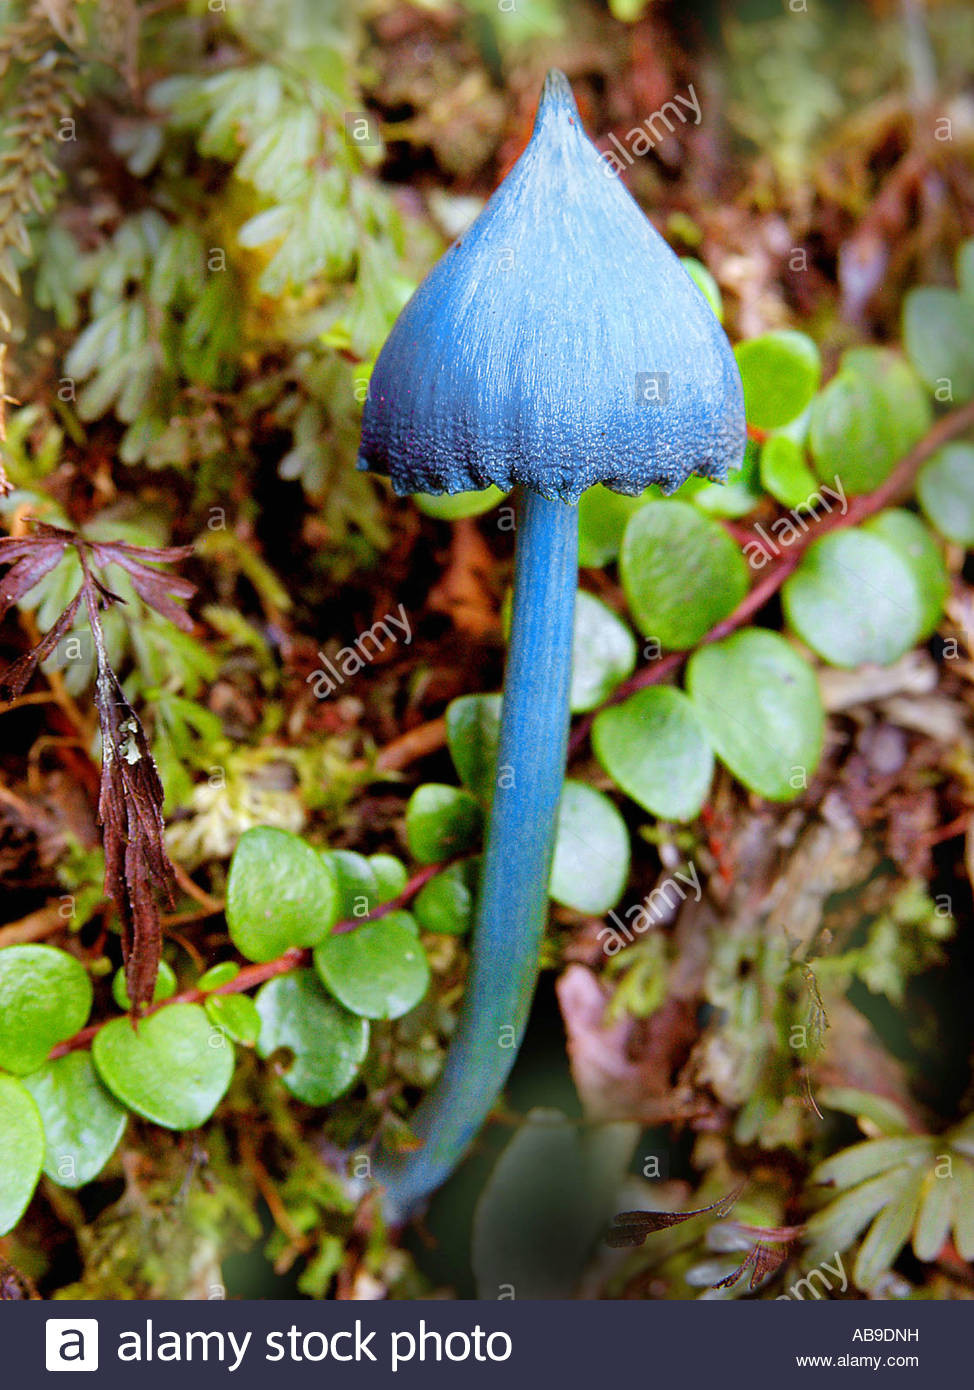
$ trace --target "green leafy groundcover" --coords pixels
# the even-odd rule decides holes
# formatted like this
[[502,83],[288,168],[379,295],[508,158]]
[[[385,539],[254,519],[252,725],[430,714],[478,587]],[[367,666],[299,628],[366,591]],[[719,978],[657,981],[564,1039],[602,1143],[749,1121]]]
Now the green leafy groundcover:
[[[95,1034],[92,1048],[47,1061],[49,1052],[87,1023],[93,995],[86,969],[68,953],[45,945],[0,950],[0,1062],[11,1153],[2,1206],[8,1227],[17,1221],[42,1170],[62,1186],[77,1187],[95,1178],[116,1149],[130,1111],[168,1129],[195,1129],[212,1115],[231,1084],[235,1044],[268,1059],[287,1054],[278,1072],[287,1090],[309,1105],[328,1105],[356,1082],[368,1052],[371,1021],[400,1019],[424,1001],[432,979],[421,932],[462,936],[474,920],[479,842],[495,776],[501,697],[489,694],[459,697],[446,710],[447,741],[462,785],[421,784],[405,806],[405,838],[417,865],[444,866],[423,885],[410,909],[360,922],[406,889],[408,868],[392,855],[319,850],[289,831],[259,826],[242,834],[229,869],[226,911],[230,942],[256,966],[311,947],[314,965],[266,981],[253,999],[233,989],[240,966],[224,961],[197,981],[200,1002],[166,1004],[178,984],[165,961],[156,988],[157,1011],[134,1027],[125,1017],[107,1021]],[[668,821],[693,821],[708,799],[716,759],[748,789],[771,800],[788,801],[806,789],[821,757],[825,717],[813,667],[796,638],[830,664],[890,663],[931,633],[940,619],[949,584],[940,543],[917,513],[900,507],[806,542],[782,593],[790,634],[749,627],[691,653],[685,687],[651,683],[617,698],[638,665],[640,641],[624,617],[583,588],[577,598],[571,703],[574,711],[594,711],[593,751],[612,785],[644,811]],[[817,516],[816,478],[832,468],[831,431],[847,432],[838,479],[850,493],[882,482],[929,421],[929,410],[909,363],[883,350],[856,350],[818,396],[818,357],[803,334],[778,333],[738,350],[750,409],[769,434],[762,453],[761,478],[774,494]],[[595,488],[582,509],[583,559],[604,564],[616,559],[633,626],[649,643],[643,654],[692,648],[739,604],[748,590],[747,565],[701,489],[688,484],[675,499],[621,499]],[[551,885],[553,899],[580,914],[603,914],[619,903],[630,875],[629,832],[611,795],[570,778],[563,793]],[[926,519],[951,541],[970,539],[974,500],[969,446],[954,443],[933,454],[918,476],[918,495]],[[939,313],[940,301],[921,297],[911,310],[914,327],[926,304]],[[121,973],[112,987],[118,1006],[129,1007]],[[352,929],[332,934],[341,919]]]

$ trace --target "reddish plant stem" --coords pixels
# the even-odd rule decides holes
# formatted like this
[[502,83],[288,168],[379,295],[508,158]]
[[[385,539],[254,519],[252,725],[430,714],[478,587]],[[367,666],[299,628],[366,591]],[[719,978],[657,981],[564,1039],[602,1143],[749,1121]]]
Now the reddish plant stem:
[[[193,988],[158,1002],[144,1011],[143,1019],[176,1003],[197,1003],[209,997],[246,992],[273,978],[311,965],[313,950],[305,948],[291,948],[280,956],[269,961],[252,964],[243,968],[234,979],[216,989],[207,991]],[[332,934],[341,934],[353,931],[365,923],[377,920],[405,905],[415,897],[426,883],[447,866],[447,860],[426,866],[411,878],[400,894],[360,917],[337,922],[332,929]],[[47,1060],[52,1061],[71,1052],[89,1047],[93,1039],[109,1019],[90,1025],[54,1047]]]
[[[831,512],[816,521],[815,527],[787,547],[777,547],[782,557],[749,592],[729,616],[713,627],[692,650],[672,652],[646,666],[616,688],[599,709],[619,703],[640,689],[659,683],[678,670],[696,649],[722,639],[748,622],[778,591],[796,567],[806,548],[824,533],[857,525],[899,499],[908,491],[918,470],[944,444],[974,427],[974,401],[940,418],[919,443],[897,464],[883,484],[872,492],[856,497],[844,511]],[[599,708],[584,715],[573,728],[569,743],[569,760],[578,753],[587,739]],[[770,557],[766,542],[758,535],[737,526],[735,533],[744,544],[752,543]]]

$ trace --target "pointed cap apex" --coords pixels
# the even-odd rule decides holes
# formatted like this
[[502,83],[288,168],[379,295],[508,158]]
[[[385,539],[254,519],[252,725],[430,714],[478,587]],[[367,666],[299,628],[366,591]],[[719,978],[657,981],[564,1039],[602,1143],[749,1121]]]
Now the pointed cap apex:
[[576,121],[580,119],[577,107],[571,87],[565,74],[558,69],[553,68],[547,73],[537,111],[535,123],[536,130],[544,123],[551,119],[566,116]]

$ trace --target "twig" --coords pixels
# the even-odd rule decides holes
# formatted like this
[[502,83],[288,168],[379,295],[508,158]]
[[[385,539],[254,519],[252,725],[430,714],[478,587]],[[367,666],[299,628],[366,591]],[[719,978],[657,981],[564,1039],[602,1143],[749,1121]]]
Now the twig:
[[224,910],[224,902],[212,896],[199,886],[181,866],[172,862],[173,873],[178,885],[186,895],[196,901],[205,911],[201,914],[193,914],[193,918],[218,914]]
[[244,1162],[250,1170],[256,1185],[264,1200],[275,1224],[288,1241],[288,1245],[275,1262],[275,1272],[279,1275],[286,1273],[298,1256],[306,1251],[310,1244],[310,1237],[297,1229],[269,1173],[256,1154],[250,1136],[245,1134],[243,1138],[243,1150]]
[[375,766],[383,771],[399,771],[415,761],[441,748],[446,740],[446,718],[440,717],[408,731],[388,744],[378,755]]
[[66,923],[58,906],[48,905],[0,928],[0,948],[16,944],[31,943],[53,934]]

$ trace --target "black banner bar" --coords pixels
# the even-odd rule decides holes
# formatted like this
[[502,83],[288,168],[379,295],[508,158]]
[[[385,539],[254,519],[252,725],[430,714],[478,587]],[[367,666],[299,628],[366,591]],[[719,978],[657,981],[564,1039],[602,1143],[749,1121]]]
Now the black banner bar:
[[928,1384],[953,1375],[969,1354],[970,1310],[961,1303],[840,1301],[674,1302],[432,1302],[298,1303],[257,1302],[129,1303],[41,1302],[0,1304],[1,1384],[13,1387],[66,1372],[91,1376],[81,1387],[185,1390],[223,1384],[238,1390],[329,1384],[345,1387],[520,1386],[529,1377],[550,1390],[592,1389],[635,1371],[650,1383],[669,1373],[689,1388],[731,1373],[778,1386],[810,1386],[865,1377],[882,1384],[894,1373],[899,1383]]

